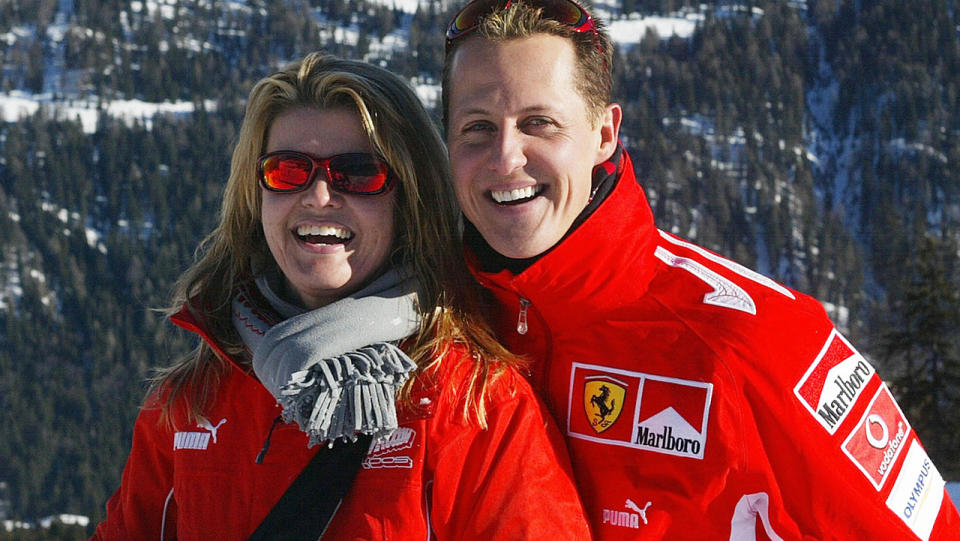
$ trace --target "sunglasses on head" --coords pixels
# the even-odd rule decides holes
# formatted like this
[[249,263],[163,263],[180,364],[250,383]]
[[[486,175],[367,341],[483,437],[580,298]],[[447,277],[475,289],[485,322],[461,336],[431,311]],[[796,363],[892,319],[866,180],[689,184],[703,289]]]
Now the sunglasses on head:
[[[571,0],[523,0],[526,4],[541,9],[541,17],[558,22],[567,26],[577,33],[589,32],[593,34],[595,44],[598,50],[603,53],[599,40],[599,34],[592,17],[583,7]],[[446,31],[446,49],[449,53],[452,42],[469,34],[475,30],[484,17],[495,11],[507,9],[516,2],[512,0],[473,0],[466,5],[453,17]]]
[[257,173],[260,184],[266,190],[282,193],[293,193],[305,190],[313,184],[319,171],[323,171],[327,174],[325,179],[333,189],[341,193],[361,195],[376,195],[390,190],[396,180],[396,176],[385,162],[370,154],[360,153],[339,154],[325,158],[318,158],[295,151],[281,150],[262,155],[257,162]]

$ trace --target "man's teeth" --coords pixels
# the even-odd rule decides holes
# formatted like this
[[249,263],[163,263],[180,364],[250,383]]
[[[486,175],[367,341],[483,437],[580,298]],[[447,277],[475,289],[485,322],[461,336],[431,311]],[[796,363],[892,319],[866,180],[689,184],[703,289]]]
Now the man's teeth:
[[507,203],[519,200],[533,197],[537,192],[536,186],[529,186],[506,191],[491,191],[492,198],[498,203]]
[[326,225],[325,226],[309,225],[298,226],[296,231],[297,235],[302,237],[313,236],[332,236],[341,239],[350,239],[352,236],[349,230],[344,228]]

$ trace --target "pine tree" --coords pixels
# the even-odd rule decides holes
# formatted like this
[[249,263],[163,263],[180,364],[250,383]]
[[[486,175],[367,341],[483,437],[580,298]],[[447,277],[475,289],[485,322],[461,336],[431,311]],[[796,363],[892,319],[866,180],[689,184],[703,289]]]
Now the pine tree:
[[881,332],[878,360],[892,378],[892,387],[902,408],[942,473],[949,478],[960,474],[960,463],[955,452],[960,446],[960,356],[960,274],[960,264],[956,242],[925,235],[918,243],[909,265],[910,280],[892,302],[886,329]]

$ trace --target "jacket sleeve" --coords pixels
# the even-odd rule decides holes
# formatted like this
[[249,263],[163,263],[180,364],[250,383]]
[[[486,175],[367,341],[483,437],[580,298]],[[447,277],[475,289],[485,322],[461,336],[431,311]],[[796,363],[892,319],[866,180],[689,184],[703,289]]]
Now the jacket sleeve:
[[159,424],[159,408],[145,408],[138,415],[134,428],[132,447],[122,474],[121,485],[108,501],[106,519],[98,525],[91,540],[162,539],[176,539],[176,505],[173,498],[173,434]]
[[455,375],[441,393],[430,435],[433,451],[428,451],[427,462],[433,476],[431,495],[431,524],[440,539],[503,539],[590,540],[589,528],[575,485],[567,453],[559,432],[545,408],[535,396],[524,378],[512,369],[496,380],[489,391],[490,399],[487,403],[487,426],[485,430],[462,418],[462,388]]
[[[756,429],[743,429],[752,471],[768,471],[765,491],[751,494],[736,507],[742,517],[768,520],[765,525],[782,538],[853,539],[910,539],[935,540],[960,539],[960,516],[945,489],[944,481],[889,389],[872,365],[837,331],[818,305],[806,313],[785,311],[792,319],[789,333],[760,329],[763,340],[751,342],[762,361],[747,364],[757,368],[757,373],[745,374],[741,383],[744,412],[750,412],[745,424]],[[753,519],[742,522],[749,529]]]

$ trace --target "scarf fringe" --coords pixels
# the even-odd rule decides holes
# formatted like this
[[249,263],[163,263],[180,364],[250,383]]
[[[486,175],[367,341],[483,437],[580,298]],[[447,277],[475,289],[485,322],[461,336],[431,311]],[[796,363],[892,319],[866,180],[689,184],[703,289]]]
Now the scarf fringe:
[[292,373],[288,382],[280,390],[278,401],[283,408],[283,419],[288,422],[296,422],[301,429],[308,434],[310,447],[326,440],[331,447],[336,439],[355,441],[359,434],[368,434],[377,439],[389,436],[398,426],[395,398],[397,392],[416,368],[415,363],[401,350],[391,343],[381,342],[336,356],[324,359],[306,369]]

